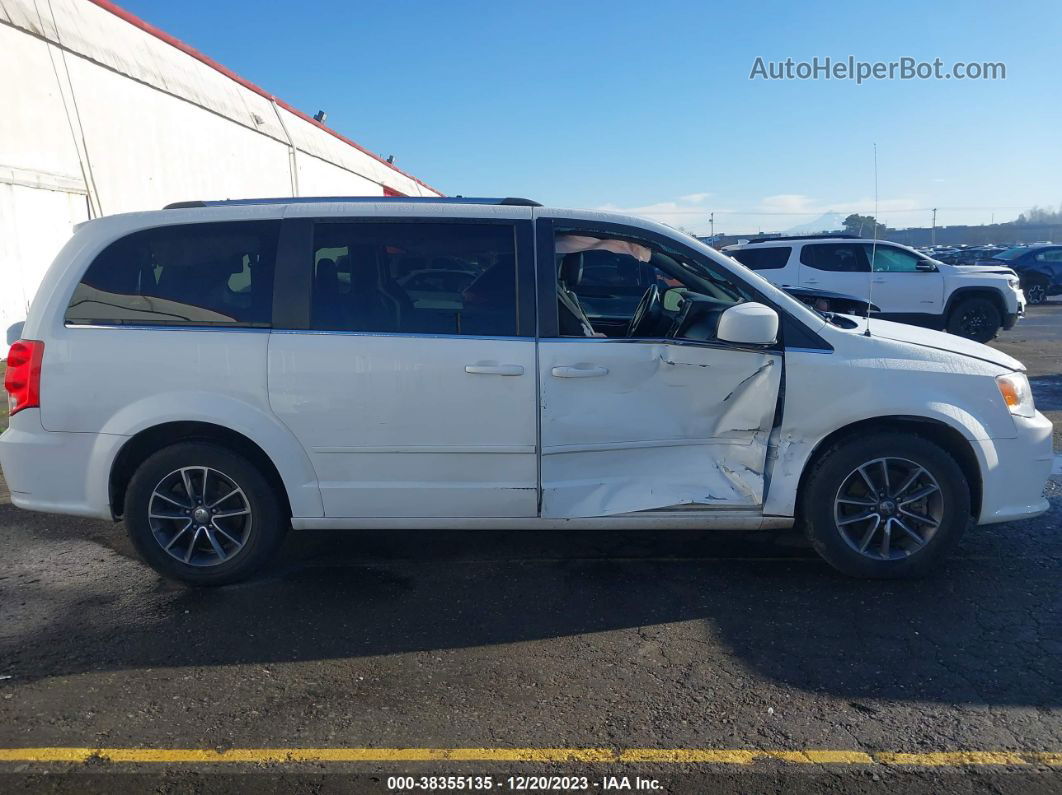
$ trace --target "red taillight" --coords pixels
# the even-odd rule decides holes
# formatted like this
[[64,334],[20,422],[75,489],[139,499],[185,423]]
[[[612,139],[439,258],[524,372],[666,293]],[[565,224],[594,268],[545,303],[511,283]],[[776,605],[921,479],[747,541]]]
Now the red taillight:
[[4,386],[9,395],[10,414],[13,415],[22,409],[40,406],[40,388],[41,366],[44,349],[44,341],[20,340],[11,345],[7,360],[7,367]]

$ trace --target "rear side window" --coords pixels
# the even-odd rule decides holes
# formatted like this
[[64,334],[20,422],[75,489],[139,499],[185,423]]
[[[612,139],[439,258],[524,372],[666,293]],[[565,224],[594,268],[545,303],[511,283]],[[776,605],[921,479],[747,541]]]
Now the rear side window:
[[64,317],[68,324],[119,325],[187,325],[268,327],[271,322],[275,257],[279,221],[256,221],[176,225],[143,230],[113,242],[95,258],[77,287]]
[[818,270],[836,272],[869,272],[869,263],[862,244],[809,244],[803,246],[800,258],[801,263]]
[[769,248],[747,249],[729,252],[731,256],[752,270],[764,270],[783,269],[786,265],[792,250],[790,247],[773,247]]
[[517,294],[515,228],[510,224],[371,222],[320,223],[315,226],[314,238],[311,328],[319,330],[392,333],[499,336],[517,335]]

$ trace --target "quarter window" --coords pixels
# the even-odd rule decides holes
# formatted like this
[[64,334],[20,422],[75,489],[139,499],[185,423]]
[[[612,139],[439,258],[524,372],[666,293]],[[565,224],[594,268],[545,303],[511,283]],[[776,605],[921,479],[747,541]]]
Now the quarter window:
[[313,264],[314,275],[311,325],[313,329],[363,332],[498,336],[517,335],[517,288],[514,228],[509,224],[369,222],[321,223],[315,226]]
[[175,225],[140,231],[114,242],[96,257],[74,292],[64,318],[68,324],[125,325],[131,324],[233,326],[269,326],[271,322],[274,268],[279,221],[258,221]]
[[801,263],[817,270],[836,272],[869,272],[869,263],[862,244],[834,244],[811,244],[803,246],[800,259]]
[[791,252],[791,247],[771,247],[767,248],[745,249],[727,253],[752,270],[766,270],[783,269],[788,262]]

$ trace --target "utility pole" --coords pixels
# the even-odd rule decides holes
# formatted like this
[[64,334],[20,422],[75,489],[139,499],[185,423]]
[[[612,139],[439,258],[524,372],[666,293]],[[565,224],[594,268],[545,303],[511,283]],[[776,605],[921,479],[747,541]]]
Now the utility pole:
[[710,232],[710,236],[714,238],[714,211],[709,213]]
[[932,208],[932,220],[931,241],[931,245],[936,245],[936,224],[937,208]]

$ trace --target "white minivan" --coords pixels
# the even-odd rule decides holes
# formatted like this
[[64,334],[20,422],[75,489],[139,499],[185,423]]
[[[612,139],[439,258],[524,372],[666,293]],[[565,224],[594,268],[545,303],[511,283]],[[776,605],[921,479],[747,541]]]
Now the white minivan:
[[1022,364],[1001,352],[954,336],[890,322],[818,314],[737,263],[670,227],[618,214],[548,209],[523,199],[357,199],[199,201],[81,224],[50,268],[7,360],[11,426],[0,438],[0,460],[15,506],[125,522],[136,548],[161,574],[199,585],[232,582],[262,566],[289,528],[553,528],[557,529],[784,528],[799,522],[825,559],[845,573],[878,578],[923,574],[955,544],[966,527],[1035,516],[1048,508],[1042,490],[1052,464],[1051,423],[1036,411]]

